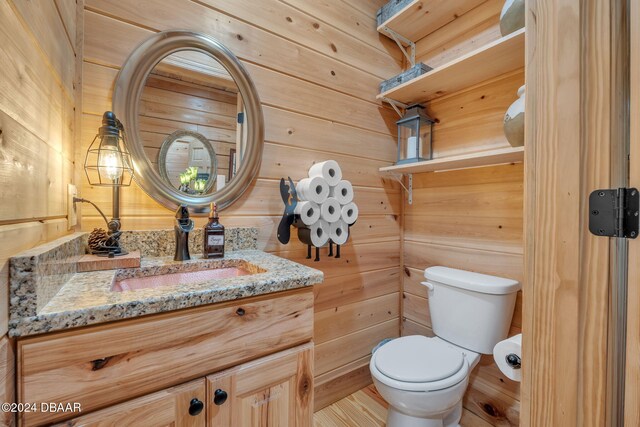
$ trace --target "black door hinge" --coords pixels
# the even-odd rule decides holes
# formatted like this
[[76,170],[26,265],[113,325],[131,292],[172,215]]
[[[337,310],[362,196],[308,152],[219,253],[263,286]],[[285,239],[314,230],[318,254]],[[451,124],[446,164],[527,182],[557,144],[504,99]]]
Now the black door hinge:
[[637,188],[620,188],[616,189],[603,189],[594,191],[590,194],[589,201],[589,229],[592,234],[599,236],[626,238],[634,239],[638,236],[639,226],[640,197]]

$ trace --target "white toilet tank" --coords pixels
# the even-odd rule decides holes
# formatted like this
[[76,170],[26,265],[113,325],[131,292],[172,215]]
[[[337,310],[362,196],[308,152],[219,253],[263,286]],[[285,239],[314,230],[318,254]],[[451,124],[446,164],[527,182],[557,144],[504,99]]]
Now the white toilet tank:
[[438,266],[426,268],[425,273],[426,282],[422,283],[428,287],[428,301],[433,332],[439,337],[458,346],[483,354],[492,354],[494,346],[500,341],[507,338],[515,306],[516,298],[520,286],[519,281]]

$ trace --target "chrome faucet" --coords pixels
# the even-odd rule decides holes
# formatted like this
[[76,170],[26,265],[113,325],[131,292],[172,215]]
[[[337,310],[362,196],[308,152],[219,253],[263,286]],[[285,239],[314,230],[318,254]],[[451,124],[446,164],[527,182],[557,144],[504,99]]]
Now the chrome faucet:
[[194,226],[194,221],[189,218],[188,206],[180,205],[176,212],[176,221],[174,226],[175,234],[176,246],[174,258],[175,261],[181,261],[190,260],[190,256],[189,252],[188,243],[189,232],[193,230]]

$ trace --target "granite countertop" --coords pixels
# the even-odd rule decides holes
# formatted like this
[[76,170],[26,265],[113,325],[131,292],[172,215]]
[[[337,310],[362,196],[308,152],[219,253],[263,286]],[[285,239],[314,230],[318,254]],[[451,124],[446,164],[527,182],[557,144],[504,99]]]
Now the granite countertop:
[[[139,268],[64,274],[65,281],[59,287],[57,292],[42,304],[29,304],[29,312],[20,306],[29,295],[15,298],[16,310],[9,322],[9,335],[15,337],[28,336],[118,320],[255,296],[310,286],[322,282],[323,272],[258,250],[249,249],[227,252],[222,259],[204,259],[197,257],[189,261],[177,262],[170,256],[143,257]],[[195,280],[189,283],[122,291],[111,290],[117,281],[129,278],[207,270],[226,267],[238,267],[247,270],[250,274],[242,276],[203,280]]]

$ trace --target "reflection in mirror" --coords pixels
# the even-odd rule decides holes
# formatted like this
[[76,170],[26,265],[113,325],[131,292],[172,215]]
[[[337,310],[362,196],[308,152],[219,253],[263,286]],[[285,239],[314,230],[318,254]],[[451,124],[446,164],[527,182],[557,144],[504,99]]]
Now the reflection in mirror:
[[162,144],[157,160],[154,166],[164,180],[180,191],[193,195],[207,194],[217,180],[217,159],[214,147],[208,139],[197,132],[185,131],[176,131],[168,136]]
[[225,68],[213,57],[198,51],[179,51],[166,56],[150,72],[145,82],[138,107],[139,136],[144,146],[144,150],[154,169],[165,182],[180,191],[194,196],[208,196],[221,189],[233,179],[242,163],[242,154],[246,144],[246,134],[243,130],[244,122],[244,106],[236,84]]

